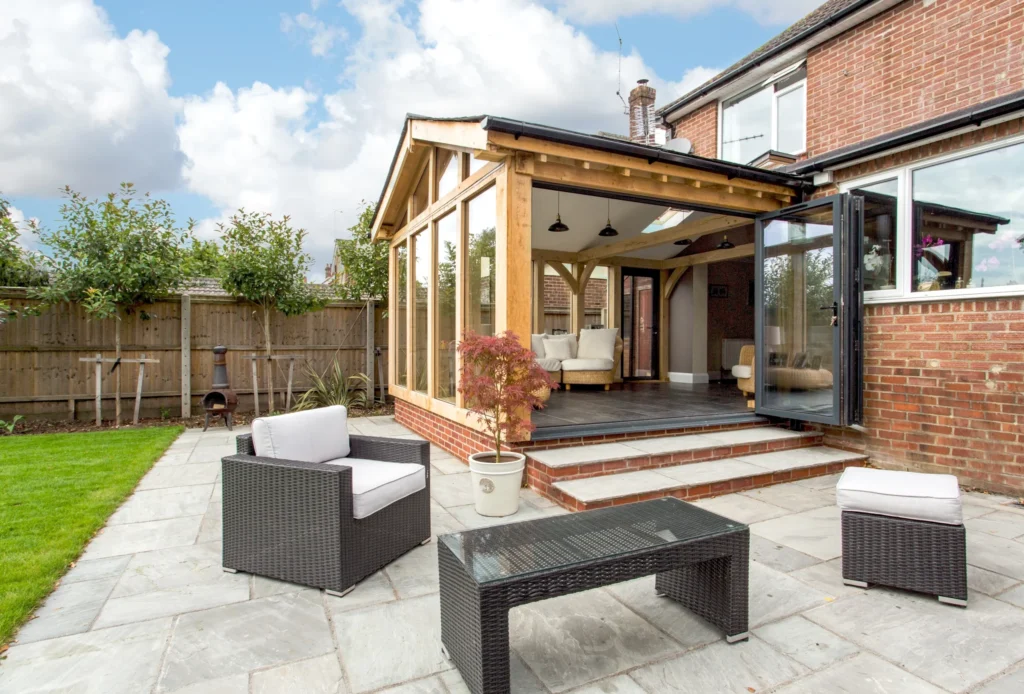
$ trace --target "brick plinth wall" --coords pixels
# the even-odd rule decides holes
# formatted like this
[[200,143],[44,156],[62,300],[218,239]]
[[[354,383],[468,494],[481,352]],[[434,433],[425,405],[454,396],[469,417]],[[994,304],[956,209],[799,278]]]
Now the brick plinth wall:
[[844,429],[825,428],[825,444],[865,453],[879,467],[956,475],[963,485],[1018,495],[1024,490],[1024,298],[865,306],[865,433]]

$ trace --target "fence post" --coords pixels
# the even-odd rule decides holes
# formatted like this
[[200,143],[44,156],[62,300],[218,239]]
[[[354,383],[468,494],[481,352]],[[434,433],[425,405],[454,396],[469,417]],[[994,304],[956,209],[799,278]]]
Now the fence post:
[[191,417],[191,336],[190,323],[191,303],[189,294],[181,294],[181,377],[181,416],[186,419]]
[[368,379],[367,388],[371,403],[376,401],[375,370],[375,301],[371,299],[367,301],[366,337],[365,342],[365,368],[364,372]]
[[102,354],[98,353],[96,355],[95,375],[96,385],[95,401],[96,419],[96,426],[101,428],[102,424]]

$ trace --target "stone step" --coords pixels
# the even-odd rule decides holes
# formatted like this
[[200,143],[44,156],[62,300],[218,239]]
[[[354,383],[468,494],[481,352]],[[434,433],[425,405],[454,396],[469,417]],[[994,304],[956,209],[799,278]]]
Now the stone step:
[[867,459],[865,455],[823,446],[808,447],[746,455],[710,461],[611,474],[594,477],[556,481],[551,484],[546,493],[551,499],[571,510],[586,510],[668,496],[692,500],[766,486],[783,482],[837,473],[850,466],[863,464]]
[[796,432],[775,427],[758,427],[578,446],[527,452],[527,473],[530,484],[543,493],[553,482],[607,475],[627,470],[648,470],[678,465],[813,446],[821,443],[821,434],[817,432]]

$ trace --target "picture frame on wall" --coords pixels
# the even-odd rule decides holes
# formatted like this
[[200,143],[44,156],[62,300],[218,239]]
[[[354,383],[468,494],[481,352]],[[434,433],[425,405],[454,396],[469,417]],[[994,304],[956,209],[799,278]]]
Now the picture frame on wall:
[[710,298],[729,298],[729,286],[721,284],[708,284],[708,294]]

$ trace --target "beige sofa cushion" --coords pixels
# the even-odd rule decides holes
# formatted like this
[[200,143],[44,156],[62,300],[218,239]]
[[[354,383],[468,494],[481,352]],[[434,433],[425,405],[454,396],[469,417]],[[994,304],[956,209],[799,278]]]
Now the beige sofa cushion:
[[853,467],[845,470],[836,487],[837,504],[843,510],[960,526],[963,522],[960,494],[957,478],[951,475],[931,474]]
[[545,356],[550,359],[565,360],[573,358],[569,341],[568,340],[555,338],[544,338],[544,344]]

